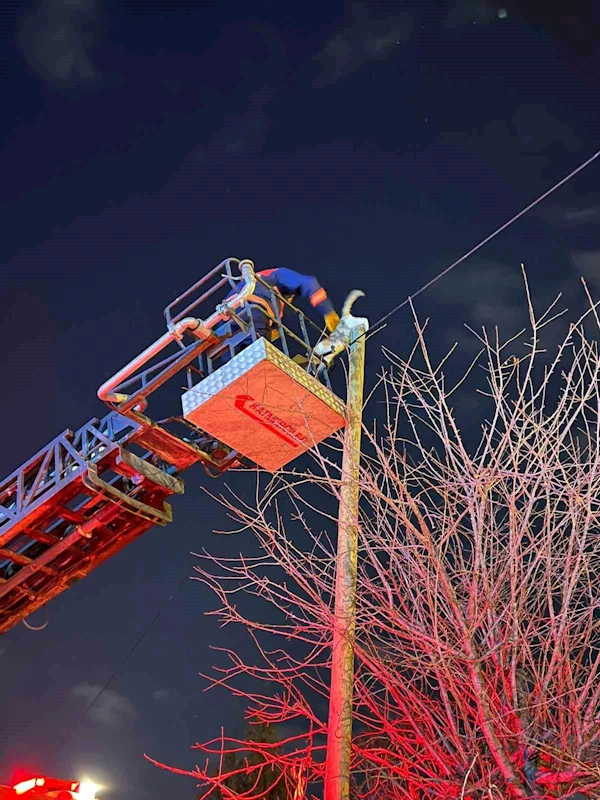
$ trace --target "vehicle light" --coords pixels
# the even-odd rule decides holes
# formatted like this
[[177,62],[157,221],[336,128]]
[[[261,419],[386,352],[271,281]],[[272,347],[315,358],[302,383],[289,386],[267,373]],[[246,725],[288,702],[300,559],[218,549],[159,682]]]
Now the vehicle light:
[[21,795],[31,790],[37,786],[42,786],[46,783],[44,778],[33,778],[28,780],[17,783],[12,787],[17,795]]
[[79,784],[78,795],[78,800],[96,800],[96,792],[100,787],[94,783],[90,781],[83,781]]

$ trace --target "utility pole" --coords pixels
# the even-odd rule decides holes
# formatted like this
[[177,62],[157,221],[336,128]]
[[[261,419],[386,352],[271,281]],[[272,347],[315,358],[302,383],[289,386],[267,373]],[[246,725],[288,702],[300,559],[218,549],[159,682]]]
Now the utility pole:
[[349,331],[345,342],[349,347],[349,370],[347,404],[347,422],[345,430],[338,524],[331,682],[325,780],[325,800],[349,800],[354,678],[354,653],[357,577],[359,483],[365,364],[365,344],[368,319],[349,316],[343,319]]

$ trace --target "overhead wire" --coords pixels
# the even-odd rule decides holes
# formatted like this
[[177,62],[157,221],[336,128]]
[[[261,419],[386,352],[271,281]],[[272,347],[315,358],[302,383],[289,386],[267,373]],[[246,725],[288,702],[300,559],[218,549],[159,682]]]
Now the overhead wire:
[[162,615],[189,576],[187,570],[184,575],[178,582],[168,597],[163,603],[155,615],[146,626],[141,634],[130,648],[117,666],[95,694],[73,726],[69,728],[66,736],[59,747],[59,749],[63,748],[75,733],[107,689],[108,689],[127,662]]
[[375,329],[395,313],[407,305],[415,298],[421,294],[476,252],[482,247],[532,209],[594,161],[600,154],[600,149],[592,156],[532,202],[463,255],[431,279],[415,292],[380,318],[373,326]]

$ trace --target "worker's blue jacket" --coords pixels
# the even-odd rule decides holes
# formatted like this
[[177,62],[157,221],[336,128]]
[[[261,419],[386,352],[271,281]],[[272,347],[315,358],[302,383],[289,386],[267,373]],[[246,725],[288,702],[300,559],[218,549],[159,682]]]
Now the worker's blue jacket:
[[[291,303],[297,296],[309,302],[312,307],[322,315],[326,315],[334,310],[333,306],[326,292],[320,285],[314,276],[307,276],[284,267],[279,267],[258,272],[257,276],[266,284],[274,288],[274,290]],[[263,306],[266,299],[270,306],[271,300],[270,292],[258,281],[253,296],[248,299],[257,301]],[[240,289],[234,289],[229,292],[227,299],[235,295]]]

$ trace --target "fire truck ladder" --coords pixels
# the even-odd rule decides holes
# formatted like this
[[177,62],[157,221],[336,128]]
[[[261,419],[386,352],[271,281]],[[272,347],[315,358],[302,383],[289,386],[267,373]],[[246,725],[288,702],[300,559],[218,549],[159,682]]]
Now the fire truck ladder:
[[[104,419],[93,419],[76,431],[64,431],[0,484],[0,633],[6,632],[153,526],[171,523],[172,513],[167,498],[185,491],[181,472],[199,462],[213,478],[234,466],[258,464],[273,471],[344,425],[344,404],[333,394],[326,372],[319,381],[307,373],[320,328],[264,283],[273,311],[268,342],[257,336],[251,312],[246,313],[259,280],[251,261],[227,258],[165,308],[167,332],[101,387],[97,394],[112,410]],[[183,415],[156,422],[145,414],[149,396],[184,372],[186,376]],[[236,292],[204,320],[190,314],[218,294],[221,299],[228,290]],[[250,386],[274,387],[278,406],[266,406],[267,390],[256,391],[263,403],[249,397]],[[282,324],[281,303],[290,307],[296,330]],[[297,405],[312,409],[314,423],[299,420]]]
[[154,466],[147,460],[126,449],[125,444],[134,441],[141,427],[114,412],[99,420],[93,419],[76,432],[65,431],[0,484],[0,634],[5,631],[83,577],[91,570],[154,525],[165,525],[172,520],[171,508],[165,499],[171,495],[183,493],[183,480]]

